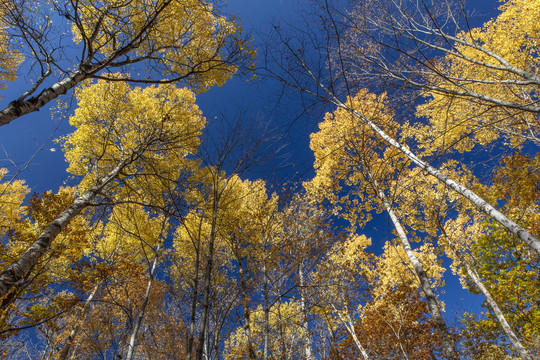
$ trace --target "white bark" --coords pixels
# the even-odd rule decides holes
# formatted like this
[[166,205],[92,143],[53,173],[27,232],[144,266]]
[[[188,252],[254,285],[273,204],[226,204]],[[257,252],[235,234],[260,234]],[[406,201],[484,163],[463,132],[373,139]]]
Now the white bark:
[[302,314],[302,324],[304,341],[304,351],[306,360],[313,360],[311,335],[309,328],[308,314],[306,302],[305,290],[306,286],[305,281],[303,269],[303,260],[299,263],[298,275],[300,291],[300,302]]
[[139,314],[137,318],[131,334],[126,357],[126,360],[132,360],[135,352],[135,345],[138,333],[142,323],[145,313],[146,308],[149,300],[150,294],[151,289],[154,277],[155,271],[158,261],[158,255],[160,249],[160,245],[159,243],[155,251],[155,255],[150,271],[149,275],[149,279],[146,290],[145,295]]
[[489,291],[484,285],[477,272],[466,260],[462,254],[451,242],[449,238],[445,234],[445,237],[451,249],[457,257],[460,265],[466,268],[467,273],[484,296],[488,304],[493,311],[503,330],[518,352],[523,360],[533,360],[533,358],[521,342],[507,321],[502,311],[495,300],[494,300]]
[[99,288],[103,282],[99,282],[94,288],[86,300],[83,308],[79,316],[77,323],[71,331],[62,349],[58,354],[56,358],[58,360],[65,360],[67,359],[72,346],[73,342],[77,335],[84,321],[84,318],[86,315],[90,306],[90,304],[96,295]]
[[348,310],[346,310],[346,315],[344,316],[340,313],[342,312],[338,310],[332,305],[340,320],[343,324],[353,339],[353,340],[355,344],[359,350],[364,360],[370,360],[369,356],[367,352],[361,343],[357,335],[351,318],[348,312]]
[[0,297],[6,295],[13,286],[18,282],[22,280],[30,273],[41,257],[49,248],[56,237],[70,222],[72,219],[91,203],[91,202],[106,185],[117,176],[122,169],[134,158],[122,160],[108,175],[99,180],[97,184],[77,198],[72,205],[65,210],[55,219],[51,223],[21,257],[4,270],[0,275]]
[[50,87],[44,90],[39,94],[26,100],[16,100],[10,103],[7,107],[0,111],[0,126],[8,124],[13,120],[19,117],[39,110],[46,104],[70,90],[78,84],[92,75],[97,69],[101,68],[101,64],[96,64],[86,71],[79,69],[73,72],[67,77],[57,82]]
[[386,210],[392,222],[400,240],[403,248],[420,281],[421,287],[426,298],[428,308],[439,335],[446,359],[457,359],[459,358],[455,349],[450,335],[439,308],[435,294],[422,264],[414,253],[408,240],[407,235],[384,192],[373,178],[371,181],[376,189],[379,197],[383,203]]
[[302,61],[302,66],[309,75],[326,93],[330,98],[330,102],[341,108],[351,112],[354,116],[367,125],[388,144],[399,150],[411,160],[414,164],[446,185],[473,203],[478,209],[498,222],[510,232],[518,237],[532,249],[540,255],[540,240],[533,236],[525,229],[520,226],[498,211],[493,206],[469,189],[453,180],[439,171],[428,163],[423,161],[419,158],[410,150],[391,137],[368,118],[356,110],[348,106],[339,100],[334,94],[322,84],[306,65]]
[[429,174],[433,176],[446,185],[473,203],[478,209],[498,222],[510,232],[516,235],[532,249],[540,255],[540,240],[533,236],[526,230],[508,218],[497,210],[490,204],[475,193],[469,189],[463,186],[442,173],[435,168],[420,159],[410,150],[389,136],[381,129],[367,118],[357,111],[347,106],[333,96],[333,103],[338,106],[351,112],[359,119],[371,128],[386,142],[402,152],[416,165]]

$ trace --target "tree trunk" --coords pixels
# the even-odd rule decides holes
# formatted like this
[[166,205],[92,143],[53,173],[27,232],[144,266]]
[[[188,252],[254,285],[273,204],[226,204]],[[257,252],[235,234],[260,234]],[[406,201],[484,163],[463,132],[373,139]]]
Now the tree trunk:
[[130,339],[128,347],[128,351],[126,356],[126,360],[132,360],[135,352],[135,345],[138,332],[141,326],[142,322],[149,299],[152,285],[154,277],[155,271],[158,261],[159,253],[161,244],[158,243],[155,251],[155,255],[150,271],[149,275],[149,279],[146,290],[144,299],[138,316],[134,327],[130,336]]
[[269,354],[269,335],[270,331],[269,320],[269,311],[270,313],[269,302],[268,274],[267,263],[267,250],[266,237],[263,230],[263,278],[263,294],[264,300],[263,304],[264,308],[264,324],[263,347],[263,360],[268,360]]
[[63,347],[60,351],[56,357],[57,360],[67,360],[70,350],[75,338],[84,322],[84,318],[88,311],[90,304],[94,298],[100,286],[102,285],[103,281],[102,281],[96,285],[86,300],[77,322],[73,329],[71,331]]
[[354,325],[350,316],[348,310],[346,310],[346,317],[343,316],[339,310],[338,310],[332,305],[338,316],[340,320],[346,328],[349,333],[353,339],[353,340],[355,344],[359,350],[364,360],[369,360],[369,356],[368,356],[367,352],[359,340],[355,330]]
[[193,292],[191,308],[191,312],[188,343],[187,350],[187,360],[191,360],[192,358],[193,346],[195,334],[196,310],[197,309],[199,280],[200,255],[201,245],[201,240],[203,217],[204,214],[201,214],[197,238],[196,253],[195,271],[194,288]]
[[202,360],[205,347],[206,334],[208,326],[209,316],[211,284],[211,278],[213,267],[214,246],[217,218],[219,197],[218,199],[217,189],[214,189],[214,196],[212,212],[212,219],[209,243],[208,256],[203,282],[203,307],[201,319],[199,326],[199,334],[196,352],[196,360]]
[[312,345],[311,336],[309,330],[308,312],[307,311],[305,291],[306,286],[304,277],[303,268],[303,261],[301,261],[299,265],[298,272],[300,298],[300,302],[302,314],[302,324],[304,340],[304,351],[306,360],[313,360],[312,349]]
[[489,291],[484,285],[475,269],[468,263],[463,255],[452,243],[442,227],[440,227],[446,240],[452,251],[456,256],[460,265],[465,267],[468,274],[484,296],[488,304],[493,311],[503,330],[516,349],[520,356],[524,360],[533,360],[532,357],[523,345],[507,321],[502,311],[495,300],[494,300]]
[[433,176],[446,185],[473,203],[478,209],[498,222],[510,232],[518,237],[540,255],[540,240],[533,236],[526,230],[502,214],[486,201],[469,189],[456,182],[416,156],[413,152],[388,135],[380,128],[361,113],[343,103],[315,77],[305,64],[303,64],[304,68],[317,83],[331,97],[330,101],[335,105],[351,112],[354,116],[367,125],[381,137],[385,142],[399,150],[404,154],[416,165],[429,174]]
[[49,248],[54,240],[61,231],[69,224],[72,219],[91,203],[91,202],[106,185],[117,176],[122,169],[130,162],[134,159],[135,155],[130,158],[122,161],[107,175],[99,180],[97,184],[77,198],[72,205],[65,210],[55,219],[51,223],[28,249],[23,255],[0,274],[0,298],[7,294],[10,289],[19,281],[25,278],[26,275],[30,273],[41,257]]
[[459,359],[452,340],[439,308],[437,300],[433,290],[423,266],[414,253],[409,242],[405,232],[400,222],[384,192],[375,180],[371,179],[372,183],[376,189],[379,197],[392,221],[400,240],[404,250],[420,281],[421,287],[424,293],[428,307],[430,313],[437,329],[446,359],[455,360]]
[[[236,242],[232,245],[236,247],[235,252],[238,264],[240,281],[241,287],[241,294],[244,311],[243,315],[244,319],[244,329],[246,336],[248,354],[249,360],[256,360],[256,355],[255,351],[253,347],[253,343],[251,334],[250,317],[250,311],[248,299],[247,294],[247,286],[245,278],[244,268],[242,259],[239,253],[238,244],[235,239],[233,240]],[[236,237],[233,235],[234,238]]]

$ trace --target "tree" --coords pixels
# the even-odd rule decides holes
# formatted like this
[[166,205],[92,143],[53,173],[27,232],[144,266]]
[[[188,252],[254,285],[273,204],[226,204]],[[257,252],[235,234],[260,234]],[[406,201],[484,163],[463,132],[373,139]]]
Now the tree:
[[[73,88],[86,79],[95,78],[111,81],[119,81],[118,77],[108,75],[115,69],[129,72],[122,75],[122,80],[147,84],[167,84],[180,82],[197,91],[203,91],[214,85],[221,85],[236,71],[244,59],[250,59],[253,55],[249,42],[242,37],[240,25],[234,19],[228,20],[217,11],[211,3],[200,0],[102,1],[69,1],[61,4],[51,0],[18,0],[2,3],[0,10],[4,24],[2,28],[3,40],[8,36],[17,41],[22,47],[26,61],[36,72],[30,88],[0,111],[0,125],[5,125],[19,117],[39,109]],[[15,51],[15,55],[2,64],[9,80],[14,77],[16,65],[20,63],[20,57]],[[78,54],[64,54],[74,41]],[[66,38],[65,33],[71,30],[73,39]],[[59,45],[56,39],[62,31]],[[71,62],[67,58],[77,60]]]
[[0,296],[5,295],[10,288],[29,273],[63,228],[99,195],[113,201],[133,201],[156,206],[162,205],[161,191],[165,182],[175,180],[190,162],[185,158],[197,150],[199,134],[206,122],[194,102],[194,95],[189,90],[176,88],[172,85],[131,89],[126,83],[101,80],[93,85],[88,85],[78,93],[79,107],[70,122],[78,128],[75,132],[63,139],[66,157],[70,165],[68,170],[77,175],[84,176],[79,186],[80,196],[44,229],[38,238],[18,260],[4,270],[0,276]]
[[[366,72],[366,76],[379,75],[375,71],[380,68],[387,75],[386,69],[402,69],[404,74],[414,73],[405,66],[397,65],[391,62],[396,53],[404,52],[405,58],[412,57],[401,46],[400,42],[394,44],[394,37],[402,41],[401,34],[413,42],[412,51],[416,50],[415,41],[421,45],[422,28],[416,38],[407,34],[407,28],[394,27],[393,11],[388,10],[384,4],[376,1],[364,3],[368,8],[360,7],[357,11],[360,20],[344,26],[336,21],[336,14],[340,14],[339,10],[331,8],[327,0],[322,6],[324,12],[321,16],[326,20],[322,25],[326,25],[326,46],[316,49],[327,53],[319,55],[319,59],[327,59],[328,63],[318,68],[328,68],[329,84],[325,84],[322,74],[314,72],[309,66],[307,59],[309,52],[304,50],[304,43],[296,44],[280,35],[280,39],[290,55],[278,66],[282,69],[287,62],[291,62],[287,74],[270,73],[292,87],[315,96],[349,112],[360,122],[365,124],[385,142],[401,152],[414,164],[424,172],[434,177],[471,202],[479,209],[517,236],[526,244],[540,254],[540,240],[499,211],[482,197],[433,166],[405,142],[400,141],[386,132],[376,119],[371,119],[369,113],[363,113],[350,106],[348,100],[342,99],[340,91],[344,90],[347,97],[351,98],[361,91],[356,88],[354,79],[360,79],[354,69],[359,68]],[[404,18],[402,26],[412,26],[414,31],[417,24],[413,21],[417,2],[410,2],[413,11],[402,8],[398,2],[388,5],[400,16]],[[357,32],[351,36],[357,43],[356,48],[348,46],[342,39],[347,29],[352,29]],[[388,43],[377,40],[379,33],[384,37],[390,31]],[[389,50],[388,58],[378,52],[378,46]],[[433,16],[429,12],[422,19],[429,22]],[[434,27],[432,31],[427,31],[426,37],[432,33],[438,34],[438,28]],[[345,21],[354,20],[356,16],[347,16]],[[316,85],[315,89],[310,88],[309,83]],[[358,53],[360,56],[345,56]],[[429,59],[425,53],[421,55]],[[447,41],[454,41],[451,37]],[[372,20],[377,22],[372,25]]]
[[0,90],[3,90],[7,88],[6,82],[13,81],[16,79],[16,71],[18,67],[23,60],[22,54],[14,48],[9,36],[8,27],[6,23],[6,9],[2,4],[0,7],[0,43],[2,44],[0,47]]
[[[444,225],[444,241],[451,250],[449,254],[454,259],[456,271],[460,274],[463,286],[475,293],[483,293],[486,298],[483,306],[487,309],[486,318],[471,314],[466,315],[469,334],[477,334],[479,339],[485,334],[490,334],[491,339],[500,338],[506,353],[509,341],[522,359],[531,359],[537,351],[535,330],[538,326],[538,308],[536,292],[538,285],[537,256],[499,225],[474,213],[470,214],[463,212],[457,218],[448,220]],[[524,156],[518,152],[502,159],[500,168],[494,172],[492,185],[485,188],[486,195],[495,198],[504,199],[504,207],[516,220],[527,225],[537,233],[538,203],[537,171],[538,155],[534,157]],[[481,357],[486,346],[478,346],[476,354]]]
[[[449,332],[441,314],[441,310],[423,264],[413,252],[408,236],[395,207],[395,199],[389,198],[399,192],[402,180],[407,171],[408,163],[401,153],[392,148],[388,148],[371,130],[369,124],[356,122],[356,117],[347,109],[339,108],[332,114],[326,114],[325,121],[320,124],[320,131],[311,136],[311,147],[314,151],[316,160],[315,164],[316,176],[311,183],[307,185],[308,189],[330,199],[334,203],[344,203],[348,213],[347,217],[354,223],[363,210],[383,209],[387,212],[405,252],[419,280],[431,314],[439,335],[446,358],[456,359],[457,355]],[[364,90],[348,102],[347,107],[359,113],[369,114],[369,121],[376,121],[393,133],[395,137],[400,135],[400,128],[393,123],[393,113],[387,109],[385,95],[377,97]],[[353,198],[341,195],[343,183],[346,186]]]
[[419,130],[429,128],[429,136],[421,131],[416,133],[426,153],[451,150],[468,151],[476,144],[484,146],[489,143],[501,138],[515,146],[521,146],[528,141],[538,144],[538,113],[540,109],[536,101],[540,79],[535,70],[539,61],[536,49],[540,30],[533,21],[540,13],[540,3],[536,1],[509,0],[502,3],[499,16],[476,28],[470,28],[465,9],[461,3],[426,1],[385,2],[374,0],[355,4],[350,16],[344,20],[348,29],[343,52],[344,57],[355,64],[349,78],[364,81],[375,74],[418,90],[427,99],[418,109],[418,115],[427,117],[429,124],[418,124]]

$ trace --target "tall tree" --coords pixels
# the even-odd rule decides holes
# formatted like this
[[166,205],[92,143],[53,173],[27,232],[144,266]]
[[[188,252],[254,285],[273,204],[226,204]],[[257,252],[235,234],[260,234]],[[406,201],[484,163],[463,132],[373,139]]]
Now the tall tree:
[[[0,127],[19,117],[39,109],[73,88],[86,79],[95,78],[117,81],[117,77],[111,77],[108,73],[115,69],[130,70],[122,76],[125,81],[160,84],[181,82],[197,91],[203,91],[214,85],[221,85],[237,70],[243,60],[253,56],[249,43],[242,35],[240,26],[235,19],[228,19],[219,12],[213,4],[202,0],[95,1],[69,1],[62,3],[50,0],[18,0],[1,2],[0,9],[2,17],[2,36],[13,38],[21,45],[27,62],[36,70],[30,88],[15,99],[0,112]],[[20,56],[15,52],[4,65],[9,78],[13,78]],[[72,41],[76,43],[77,55],[64,53],[68,47],[72,47]],[[71,31],[73,39],[64,35]],[[140,69],[147,69],[142,74]]]
[[142,89],[138,88],[132,89],[124,82],[109,82],[101,79],[95,84],[87,86],[78,93],[79,107],[71,119],[72,124],[78,129],[64,139],[66,158],[70,164],[69,171],[83,177],[79,186],[80,196],[46,227],[44,231],[19,259],[5,269],[0,276],[0,296],[4,295],[12,286],[29,273],[39,259],[48,249],[61,230],[99,195],[113,201],[135,201],[156,206],[163,205],[162,190],[165,183],[177,179],[181,171],[190,165],[185,156],[196,151],[199,142],[198,137],[206,122],[195,104],[194,95],[189,90],[167,85]]
[[[408,163],[401,153],[390,147],[371,131],[370,126],[365,123],[358,123],[355,116],[346,109],[339,108],[332,114],[326,114],[325,121],[320,124],[320,131],[311,136],[311,146],[314,151],[316,160],[315,164],[316,176],[308,188],[338,203],[343,202],[348,211],[348,216],[354,223],[363,209],[383,209],[387,212],[405,252],[418,278],[432,317],[437,329],[445,355],[448,359],[457,359],[458,355],[454,347],[449,331],[441,314],[441,310],[423,264],[413,252],[406,230],[403,226],[391,196],[399,191],[402,179],[407,171]],[[387,109],[385,95],[376,96],[363,90],[346,105],[360,113],[369,114],[369,121],[377,121],[389,131],[393,132],[395,137],[400,136],[400,129],[393,121],[393,113]],[[342,196],[341,191],[343,184],[352,196]]]

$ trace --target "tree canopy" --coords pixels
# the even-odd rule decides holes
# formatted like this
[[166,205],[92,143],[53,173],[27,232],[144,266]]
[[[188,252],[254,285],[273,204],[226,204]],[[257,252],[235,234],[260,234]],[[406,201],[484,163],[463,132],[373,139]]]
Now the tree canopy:
[[[92,1],[14,0],[0,3],[0,131],[15,127],[34,112],[57,119],[58,127],[50,130],[64,157],[60,183],[44,192],[34,192],[57,167],[31,159],[25,167],[8,158],[0,173],[0,359],[306,359],[466,359],[531,360],[540,356],[540,267],[539,78],[538,59],[540,0],[505,0],[475,27],[467,7],[460,1],[353,1],[346,5],[319,0],[302,9],[306,24],[272,25],[266,37],[247,35],[240,17],[229,15],[226,2],[199,0],[114,0]],[[204,106],[204,95],[219,104],[216,89],[235,77],[236,87],[261,86],[249,93],[250,99],[264,98],[265,107],[253,116],[247,104],[234,120],[224,107],[221,118]],[[25,177],[30,163],[39,175]],[[267,95],[275,90],[277,101],[270,104]],[[293,159],[293,153],[301,147],[302,159]],[[291,145],[284,145],[288,132],[293,133]],[[311,134],[303,139],[299,127]]]

